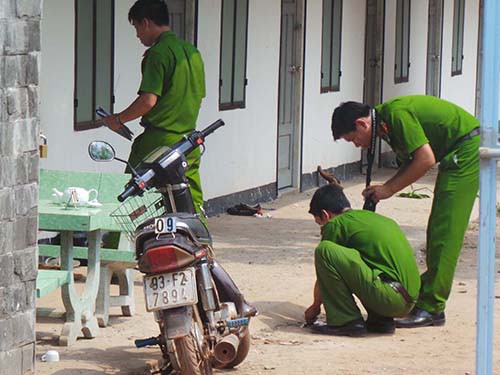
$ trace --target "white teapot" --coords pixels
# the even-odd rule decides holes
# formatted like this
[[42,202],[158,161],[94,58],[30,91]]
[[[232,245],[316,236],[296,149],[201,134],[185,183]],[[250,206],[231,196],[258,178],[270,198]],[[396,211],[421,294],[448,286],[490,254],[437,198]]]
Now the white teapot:
[[[52,189],[54,193],[52,195],[55,199],[56,203],[79,206],[87,206],[98,207],[103,205],[97,201],[98,191],[95,189],[86,190],[86,189],[79,187],[68,187],[64,192],[60,192],[55,188]],[[92,197],[93,193],[95,195]]]

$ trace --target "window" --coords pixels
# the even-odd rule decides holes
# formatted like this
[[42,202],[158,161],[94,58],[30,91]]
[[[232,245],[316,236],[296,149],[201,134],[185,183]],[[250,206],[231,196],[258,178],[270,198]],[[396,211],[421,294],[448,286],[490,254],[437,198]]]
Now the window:
[[222,0],[222,7],[221,45],[220,68],[219,109],[224,110],[238,108],[245,108],[245,91],[247,83],[246,74],[247,43],[248,21],[248,0]]
[[321,79],[321,92],[340,91],[340,82],[341,72],[340,68],[341,56],[342,13],[342,0],[323,0],[323,14],[322,37],[322,56]]
[[114,98],[113,92],[114,36],[114,0],[75,0],[76,23],[75,40],[75,83],[74,114],[74,130],[87,130],[98,126],[95,111],[96,106],[101,106],[112,114]]
[[465,0],[455,0],[454,3],[453,33],[452,46],[452,63],[451,76],[462,74],[463,50],[464,22],[464,16]]
[[411,4],[410,0],[397,0],[396,17],[396,35],[395,58],[395,83],[408,82],[409,76],[410,60],[409,62],[410,24],[410,12]]

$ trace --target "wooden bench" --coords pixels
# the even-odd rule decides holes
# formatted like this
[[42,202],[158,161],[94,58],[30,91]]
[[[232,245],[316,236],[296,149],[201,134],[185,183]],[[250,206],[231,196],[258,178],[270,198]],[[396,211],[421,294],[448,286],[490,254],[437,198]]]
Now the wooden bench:
[[[123,315],[130,316],[135,312],[133,289],[134,276],[133,272],[136,262],[128,240],[121,233],[118,249],[110,249],[100,248],[101,231],[119,231],[120,229],[109,216],[110,212],[120,204],[116,199],[130,176],[119,173],[101,173],[49,170],[42,170],[40,172],[40,191],[39,222],[41,230],[61,233],[61,245],[39,244],[39,256],[61,257],[61,270],[40,270],[36,282],[37,294],[39,298],[60,287],[67,288],[67,292],[62,294],[67,311],[76,307],[65,301],[65,295],[74,294],[72,264],[74,258],[89,259],[89,272],[91,271],[90,258],[92,258],[92,264],[97,266],[89,277],[98,279],[98,283],[87,280],[84,296],[80,298],[88,306],[93,298],[95,302],[95,315],[99,326],[103,327],[107,325],[109,317],[109,307],[121,306]],[[59,205],[53,204],[53,187],[62,192],[69,187],[81,187],[88,190],[95,189],[99,192],[98,201],[103,204],[103,208],[71,208],[67,210]],[[89,239],[89,248],[72,246],[73,231],[91,231],[92,235]],[[119,296],[109,295],[112,275],[117,275],[119,283]],[[62,340],[62,345],[68,345],[76,339],[74,331]],[[96,327],[85,328],[85,322],[83,322],[82,330],[86,337],[93,337],[94,333],[89,333],[90,330],[98,331]],[[82,320],[88,312],[83,311],[86,307],[81,307]],[[65,240],[65,252],[61,251],[62,247]],[[92,254],[88,253],[92,245]],[[69,259],[67,253],[71,253]]]

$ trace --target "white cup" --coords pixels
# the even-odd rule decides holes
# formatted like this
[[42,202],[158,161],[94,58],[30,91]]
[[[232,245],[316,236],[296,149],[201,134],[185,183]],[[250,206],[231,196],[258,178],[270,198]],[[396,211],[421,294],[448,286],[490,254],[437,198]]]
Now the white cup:
[[48,350],[46,353],[41,356],[41,361],[44,362],[58,362],[59,360],[59,354],[57,351],[53,350]]

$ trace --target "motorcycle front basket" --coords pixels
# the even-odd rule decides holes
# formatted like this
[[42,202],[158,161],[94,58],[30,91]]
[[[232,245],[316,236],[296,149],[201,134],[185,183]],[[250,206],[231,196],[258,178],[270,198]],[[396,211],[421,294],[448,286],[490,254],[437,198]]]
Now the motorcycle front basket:
[[136,196],[129,198],[125,201],[116,209],[110,215],[120,227],[130,241],[135,241],[135,231],[137,226],[148,219],[162,215],[165,211],[162,196],[151,192],[146,192],[141,196]]

